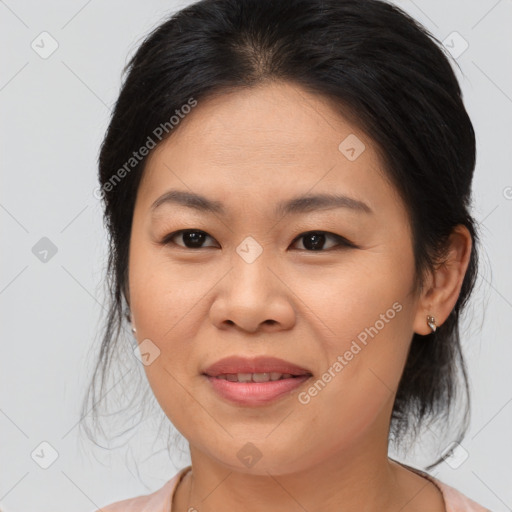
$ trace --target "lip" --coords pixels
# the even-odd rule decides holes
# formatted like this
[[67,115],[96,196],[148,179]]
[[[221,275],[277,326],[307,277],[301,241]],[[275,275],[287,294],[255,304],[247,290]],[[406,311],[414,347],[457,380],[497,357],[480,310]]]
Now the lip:
[[279,358],[261,356],[254,358],[246,358],[238,356],[231,356],[220,360],[210,366],[203,371],[203,374],[211,377],[215,377],[222,374],[249,373],[263,373],[276,372],[285,374],[288,373],[297,376],[311,375],[312,373],[307,369]]
[[[268,357],[259,357],[251,359],[233,356],[218,361],[206,369],[203,374],[210,384],[213,390],[221,397],[240,406],[259,406],[268,404],[291,393],[312,377],[312,373],[308,370],[299,366],[281,359]],[[234,382],[217,378],[217,375],[243,373],[268,373],[275,372],[294,375],[292,377],[275,381],[259,382]]]
[[300,387],[303,383],[312,377],[308,374],[299,377],[295,377],[274,381],[256,383],[252,383],[233,382],[209,376],[205,376],[208,380],[213,390],[221,397],[240,406],[260,406],[268,404],[290,393]]

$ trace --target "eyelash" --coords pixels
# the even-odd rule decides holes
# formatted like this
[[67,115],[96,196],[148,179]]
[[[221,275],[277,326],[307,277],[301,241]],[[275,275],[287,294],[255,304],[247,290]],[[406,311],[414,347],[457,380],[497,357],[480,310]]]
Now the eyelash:
[[[302,233],[293,240],[292,245],[302,238],[303,238],[309,235],[318,234],[323,234],[334,239],[339,243],[335,246],[328,249],[311,250],[305,249],[300,249],[298,250],[309,252],[324,252],[344,248],[358,248],[358,246],[342,236],[330,232],[318,230],[313,230]],[[185,229],[173,232],[165,236],[161,242],[162,245],[175,245],[184,249],[196,250],[208,248],[212,248],[211,246],[203,247],[189,247],[175,243],[171,240],[179,235],[187,233],[199,233],[207,236],[214,240],[208,233],[198,229]]]

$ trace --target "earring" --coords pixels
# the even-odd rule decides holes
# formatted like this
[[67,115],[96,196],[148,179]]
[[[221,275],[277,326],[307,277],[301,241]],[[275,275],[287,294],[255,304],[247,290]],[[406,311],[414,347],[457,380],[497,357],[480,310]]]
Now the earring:
[[437,328],[436,324],[435,317],[431,316],[432,315],[427,315],[427,323],[430,328],[431,328],[432,332],[435,332]]
[[[132,323],[131,314],[129,309],[128,308],[125,312],[125,314],[126,318],[129,323]],[[136,333],[136,329],[133,325],[131,329],[133,333]]]

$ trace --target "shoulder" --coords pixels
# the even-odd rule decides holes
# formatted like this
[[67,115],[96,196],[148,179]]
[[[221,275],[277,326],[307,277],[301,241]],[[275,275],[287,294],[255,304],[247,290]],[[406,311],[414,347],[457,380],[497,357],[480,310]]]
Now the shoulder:
[[491,512],[490,510],[477,503],[456,489],[441,481],[433,477],[431,477],[436,485],[440,488],[443,494],[447,512]]
[[174,492],[180,479],[190,468],[190,465],[181,470],[176,474],[159,489],[149,494],[137,496],[112,503],[102,507],[94,512],[170,512]]
[[472,500],[461,492],[424,471],[401,462],[394,460],[392,462],[396,463],[410,471],[419,475],[433,483],[440,491],[443,497],[446,512],[493,512]]

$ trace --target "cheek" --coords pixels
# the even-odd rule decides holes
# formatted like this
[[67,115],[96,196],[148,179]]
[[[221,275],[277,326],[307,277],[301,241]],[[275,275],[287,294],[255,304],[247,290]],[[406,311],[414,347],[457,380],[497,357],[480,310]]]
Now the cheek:
[[151,364],[145,365],[144,370],[155,397],[162,409],[173,424],[182,434],[190,435],[188,423],[192,413],[199,423],[202,416],[197,403],[193,398],[195,394],[189,378],[196,370],[197,362],[192,353],[194,345],[193,340],[198,337],[198,315],[208,314],[201,299],[213,283],[213,276],[193,274],[191,268],[184,265],[178,267],[165,257],[165,249],[160,251],[134,243],[130,256],[129,274],[131,307],[137,328],[137,340],[142,344],[147,338],[158,347],[158,355]]
[[[394,255],[387,256],[383,253],[367,254],[358,261],[354,260],[338,271],[329,273],[329,278],[324,278],[320,287],[313,287],[303,277],[299,289],[308,290],[306,302],[317,318],[316,325],[324,324],[328,327],[321,341],[326,360],[317,390],[311,390],[313,395],[304,397],[304,401],[311,399],[323,404],[316,412],[320,415],[324,414],[327,403],[339,404],[343,409],[335,413],[340,416],[357,414],[360,422],[369,421],[387,401],[398,385],[406,359],[411,338],[414,315],[413,297],[409,294],[413,277],[413,255],[406,252],[402,256]],[[315,393],[322,397],[317,399]]]
[[198,266],[174,263],[166,255],[166,248],[157,249],[153,247],[134,244],[130,257],[129,279],[132,309],[137,322],[137,330],[143,334],[150,333],[157,338],[166,339],[173,337],[172,333],[182,328],[183,320],[190,314],[195,316],[197,307],[201,306],[201,300],[205,293],[215,282],[215,276],[218,272],[206,272],[205,269],[198,270]]
[[[314,273],[305,272],[296,276],[295,288],[316,317],[328,327],[328,339],[334,338],[334,348],[341,348],[336,346],[337,340],[351,340],[377,323],[377,330],[388,333],[402,331],[407,323],[402,321],[405,314],[396,310],[405,308],[411,300],[409,294],[413,277],[413,264],[412,255],[388,255],[384,252],[361,252],[339,265],[326,270],[319,270]],[[394,303],[399,303],[401,307],[392,307]]]

